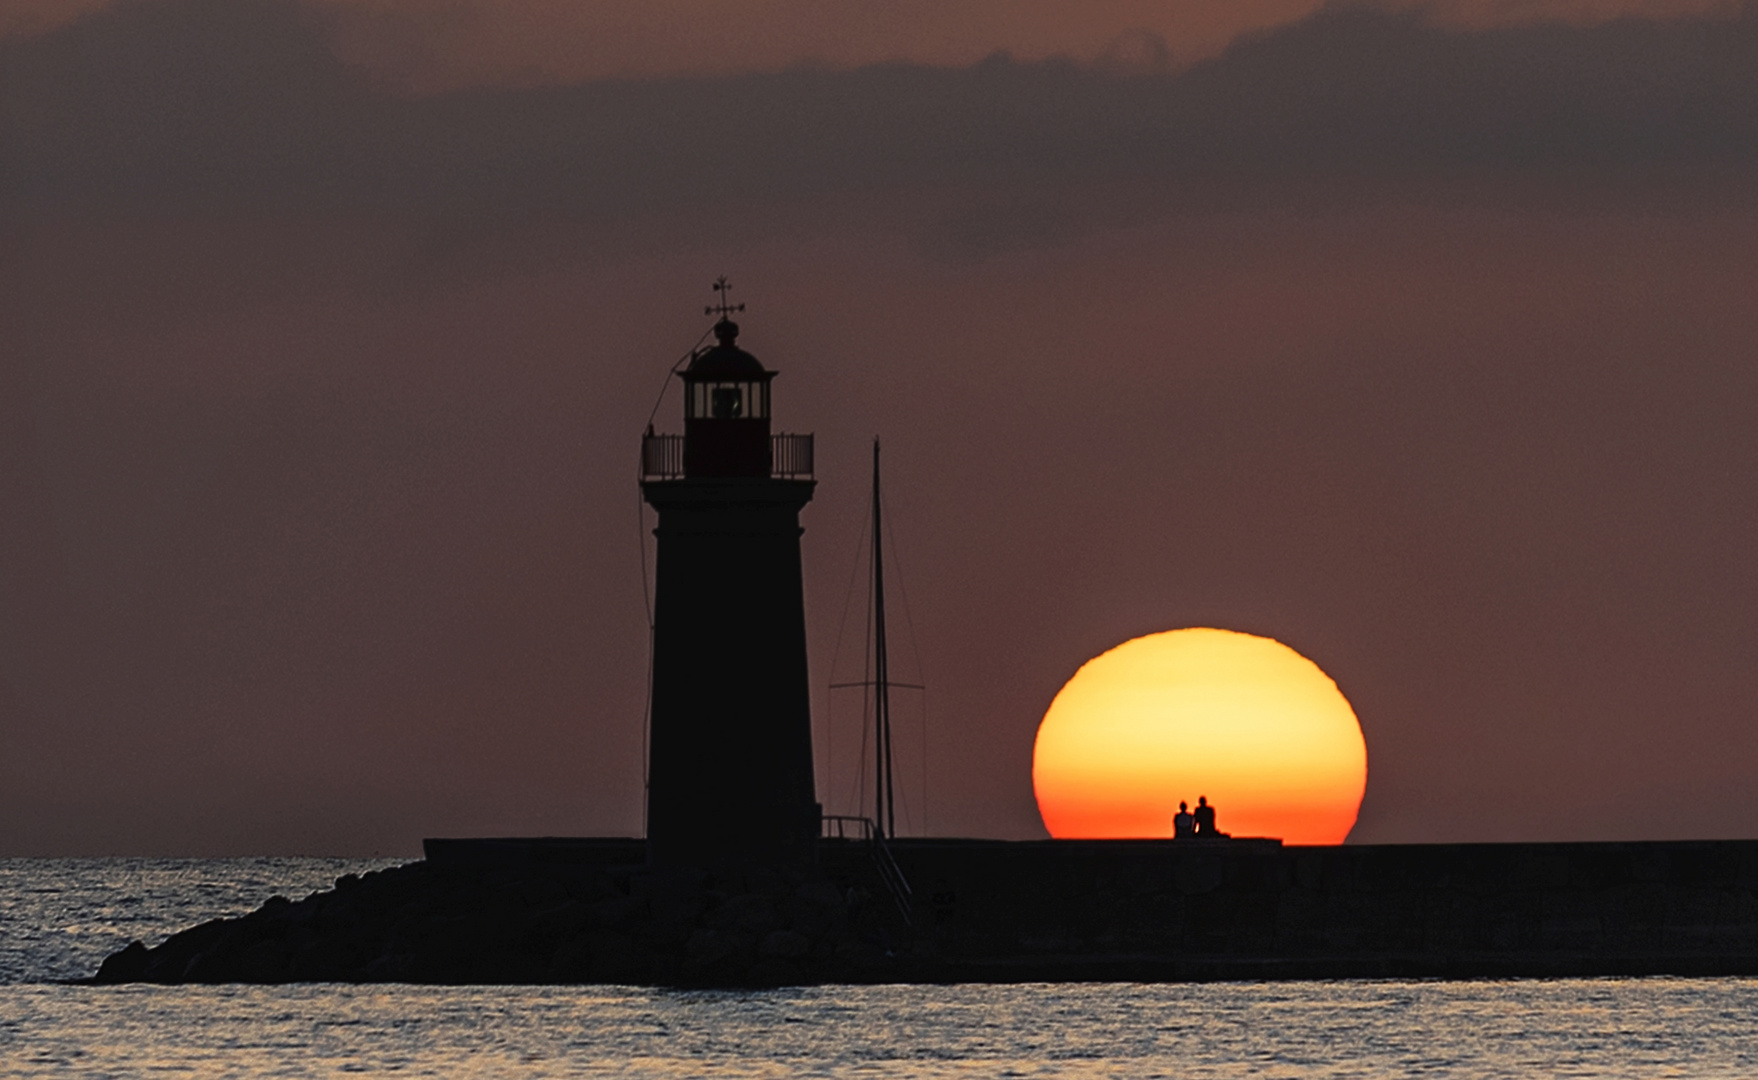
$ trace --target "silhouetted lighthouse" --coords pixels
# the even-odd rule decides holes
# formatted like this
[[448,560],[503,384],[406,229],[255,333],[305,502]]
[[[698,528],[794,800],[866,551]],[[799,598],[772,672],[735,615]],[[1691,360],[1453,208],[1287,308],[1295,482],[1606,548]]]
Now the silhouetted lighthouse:
[[648,806],[649,859],[658,862],[772,861],[803,857],[818,834],[820,811],[814,791],[798,513],[812,497],[813,436],[771,434],[771,383],[776,374],[734,344],[739,332],[722,278],[714,345],[698,353],[681,376],[685,393],[685,435],[645,435],[642,492],[658,513]]

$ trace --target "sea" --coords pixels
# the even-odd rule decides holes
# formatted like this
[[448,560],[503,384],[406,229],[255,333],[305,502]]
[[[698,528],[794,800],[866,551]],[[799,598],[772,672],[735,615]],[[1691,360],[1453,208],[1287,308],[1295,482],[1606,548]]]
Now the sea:
[[137,938],[151,944],[205,919],[249,911],[274,894],[297,897],[395,861],[300,858],[116,859],[0,859],[0,1077],[337,1077],[381,1074],[414,1077],[1350,1077],[1758,1077],[1758,979],[1257,982],[1191,985],[1113,983],[795,988],[756,992],[684,992],[622,986],[453,987],[325,984],[187,987],[81,985],[108,953]]

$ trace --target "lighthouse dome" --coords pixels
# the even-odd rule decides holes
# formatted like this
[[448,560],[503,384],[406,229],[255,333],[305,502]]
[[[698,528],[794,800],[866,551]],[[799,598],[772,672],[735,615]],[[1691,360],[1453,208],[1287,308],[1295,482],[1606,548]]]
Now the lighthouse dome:
[[724,380],[759,379],[769,374],[755,357],[734,345],[739,331],[738,324],[723,318],[714,328],[717,341],[715,345],[699,353],[687,368],[687,376],[693,380],[709,379]]

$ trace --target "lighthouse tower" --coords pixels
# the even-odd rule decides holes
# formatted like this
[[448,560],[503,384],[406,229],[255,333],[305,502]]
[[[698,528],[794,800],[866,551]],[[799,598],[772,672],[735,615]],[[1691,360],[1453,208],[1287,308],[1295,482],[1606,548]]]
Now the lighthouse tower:
[[735,344],[739,333],[724,277],[714,286],[721,296],[713,346],[697,353],[681,376],[684,388],[684,435],[647,434],[643,442],[641,489],[658,514],[648,807],[648,858],[657,863],[705,865],[726,862],[781,862],[805,857],[818,834],[820,811],[814,793],[802,581],[799,513],[813,495],[811,435],[771,434],[771,384],[776,374]]

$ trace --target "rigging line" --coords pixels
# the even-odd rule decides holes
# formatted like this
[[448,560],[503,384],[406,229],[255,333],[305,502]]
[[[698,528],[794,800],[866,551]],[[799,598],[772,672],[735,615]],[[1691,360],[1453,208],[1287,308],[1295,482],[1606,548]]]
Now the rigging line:
[[921,835],[925,837],[929,835],[928,770],[929,759],[927,718],[928,710],[925,688],[919,702],[921,713],[921,726],[922,736],[920,745],[922,800],[921,808],[922,822],[922,831]]
[[[868,724],[872,702],[870,695],[862,694],[861,732],[859,741],[860,751],[857,764],[856,799],[854,804],[857,816],[861,816],[865,808],[865,786],[867,766],[866,759]],[[863,678],[869,681],[872,677],[872,580],[870,572],[867,576],[867,610],[864,621]],[[875,829],[879,825],[875,817]]]
[[[911,641],[912,649],[917,664],[918,676],[925,682],[925,672],[919,648],[919,642],[913,624],[913,618],[899,558],[897,554],[897,544],[891,521],[887,520],[885,524],[885,532],[890,541],[891,558],[894,568],[895,583],[902,600]],[[894,686],[907,685],[893,682]],[[911,687],[919,689],[924,687]]]
[[647,423],[650,428],[663,401],[663,397],[671,384],[671,379],[685,363],[694,359],[697,355],[702,345],[713,332],[712,325],[708,330],[704,331],[697,341],[670,369],[652,408]]
[[883,813],[875,816],[884,821],[885,835],[896,838],[896,809],[895,774],[889,689],[889,663],[885,608],[883,536],[880,466],[881,444],[876,436],[873,443],[873,539],[872,543],[874,671],[875,716],[879,740],[875,747],[881,776],[876,781],[883,793]]
[[[647,556],[647,531],[645,521],[645,501],[643,493],[637,487],[637,531],[644,607],[648,628],[646,693],[641,724],[641,771],[643,791],[642,806],[642,832],[646,834],[648,823],[647,793],[649,788],[649,747],[654,659],[655,619]],[[650,433],[655,418],[673,378],[684,364],[693,359],[713,330],[711,326],[686,353],[670,367],[650,412],[644,433]],[[645,460],[638,462],[637,476],[643,475]]]
[[[860,566],[860,555],[866,545],[867,518],[865,514],[870,512],[870,508],[865,511],[860,531],[857,535],[857,547],[851,567],[851,573],[845,597],[845,603],[838,625],[838,630],[829,677],[834,678],[846,629],[847,618],[852,604],[853,592]],[[833,684],[826,690],[824,721],[826,736],[826,790],[833,792],[835,788],[834,755],[834,732],[835,728],[833,705],[834,700],[828,690],[837,688],[837,684]]]
[[[643,497],[638,497],[638,537],[640,544],[643,596],[646,615],[650,632],[649,659],[650,675],[652,659],[651,636],[655,621],[646,554],[647,536],[645,521],[645,502]],[[714,330],[711,326],[698,340],[668,371],[657,396],[643,432],[651,434],[654,420],[673,379],[685,363],[695,358],[703,343]],[[637,476],[642,475],[645,464],[644,460],[638,463]]]
[[918,678],[922,679],[922,696],[920,700],[922,737],[921,746],[922,770],[921,774],[922,794],[923,835],[927,835],[928,795],[928,717],[925,670],[919,648],[919,638],[914,627],[913,618],[898,554],[898,547],[891,520],[896,515],[888,515],[885,527],[889,539],[897,586],[902,600],[913,653],[917,664]]

